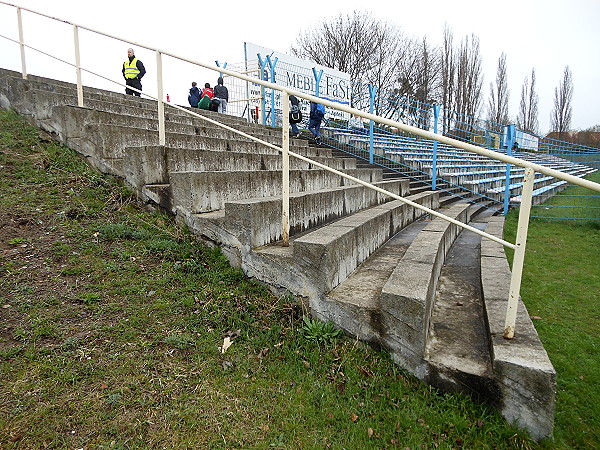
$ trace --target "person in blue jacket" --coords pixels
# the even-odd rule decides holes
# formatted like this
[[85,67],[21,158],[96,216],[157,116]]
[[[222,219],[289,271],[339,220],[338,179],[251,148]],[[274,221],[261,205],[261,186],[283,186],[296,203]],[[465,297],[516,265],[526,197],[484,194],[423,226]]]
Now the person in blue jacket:
[[196,82],[192,82],[192,88],[190,88],[188,97],[188,101],[191,107],[196,108],[198,108],[198,104],[200,100],[200,91],[198,87]]
[[321,135],[320,131],[321,123],[325,115],[325,106],[319,103],[311,102],[310,105],[310,110],[308,128],[314,136],[314,139],[317,144],[321,144]]

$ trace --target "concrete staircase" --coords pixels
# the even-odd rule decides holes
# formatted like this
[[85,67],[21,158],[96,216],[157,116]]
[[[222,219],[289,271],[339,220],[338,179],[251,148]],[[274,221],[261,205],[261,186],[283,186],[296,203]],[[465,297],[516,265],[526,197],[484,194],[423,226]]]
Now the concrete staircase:
[[[144,202],[163,208],[205,240],[220,247],[235,267],[273,287],[306,299],[313,314],[370,343],[386,348],[401,367],[441,389],[465,392],[493,403],[510,422],[528,430],[535,439],[552,435],[555,397],[555,372],[522,303],[516,338],[508,342],[501,338],[510,273],[502,247],[441,219],[433,219],[423,211],[302,161],[291,159],[290,184],[290,246],[281,246],[281,159],[277,150],[167,106],[166,146],[158,146],[157,102],[84,87],[85,107],[78,107],[74,85],[33,76],[24,81],[18,73],[0,69],[0,107],[14,109],[67,146],[77,151],[100,171],[122,178]],[[501,237],[503,220],[491,211],[415,186],[408,178],[384,176],[383,170],[333,152],[331,148],[310,146],[307,141],[293,139],[290,150],[409,199]],[[197,113],[276,145],[281,144],[281,132],[234,117],[193,109]]]

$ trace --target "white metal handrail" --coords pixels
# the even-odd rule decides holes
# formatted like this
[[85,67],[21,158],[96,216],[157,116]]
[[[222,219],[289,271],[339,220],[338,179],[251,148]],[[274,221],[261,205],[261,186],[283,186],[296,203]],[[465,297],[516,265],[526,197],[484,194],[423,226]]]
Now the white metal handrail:
[[[139,43],[76,24],[6,2],[0,0],[0,3],[16,8],[19,31],[19,42],[0,34],[0,36],[18,44],[21,50],[22,76],[27,79],[25,48],[31,48],[76,68],[78,100],[79,106],[83,106],[83,90],[81,82],[81,74],[82,70],[123,86],[126,85],[80,67],[78,29],[82,29],[150,50],[155,50],[157,61],[158,98],[143,94],[158,101],[159,139],[161,145],[165,145],[165,125],[162,77],[162,56],[166,55],[195,65],[282,92],[282,147],[279,147],[216,121],[178,106],[169,104],[173,108],[180,110],[279,151],[282,155],[282,233],[284,245],[289,244],[289,156],[295,157],[410,205],[510,248],[515,249],[504,332],[504,337],[509,339],[514,336],[518,303],[524,258],[534,179],[537,172],[600,192],[600,184],[530,162],[408,125],[358,110],[324,99],[285,88],[270,82],[197,61]],[[428,208],[303,156],[289,151],[289,94],[310,101],[320,103],[332,108],[340,110],[426,138],[454,146],[468,151],[522,167],[526,169],[516,238],[514,244],[482,231]],[[74,31],[75,64],[67,62],[25,44],[23,34],[21,10],[71,25]]]

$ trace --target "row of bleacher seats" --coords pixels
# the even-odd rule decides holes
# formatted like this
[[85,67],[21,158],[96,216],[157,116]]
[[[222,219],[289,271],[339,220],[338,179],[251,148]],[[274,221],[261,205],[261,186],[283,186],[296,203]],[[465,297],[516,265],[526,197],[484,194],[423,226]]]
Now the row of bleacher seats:
[[[475,154],[462,149],[438,142],[435,150],[436,174],[439,180],[444,180],[453,185],[459,186],[476,194],[482,194],[499,202],[503,201],[507,179],[507,164],[485,156]],[[369,151],[372,145],[374,154],[383,156],[429,176],[433,178],[434,141],[406,136],[378,133],[374,133],[373,137],[339,128],[324,128],[327,135],[339,144],[341,149],[351,147]],[[597,171],[597,169],[556,156],[518,150],[514,150],[510,154],[515,157],[579,177],[584,177]],[[566,182],[537,173],[534,182],[534,196],[538,196],[534,204],[543,201],[549,196],[568,186]],[[522,190],[525,170],[521,166],[510,165],[508,179],[511,203],[520,203],[520,195]],[[496,150],[500,153],[507,153],[505,149]]]

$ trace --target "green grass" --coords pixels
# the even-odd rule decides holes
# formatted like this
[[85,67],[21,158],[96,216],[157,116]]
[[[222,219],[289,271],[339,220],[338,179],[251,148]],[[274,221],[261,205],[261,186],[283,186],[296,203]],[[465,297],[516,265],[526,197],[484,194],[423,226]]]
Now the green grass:
[[[551,218],[556,221],[563,221],[563,224],[568,226],[573,225],[573,222],[584,222],[588,221],[594,226],[600,228],[600,193],[580,186],[571,186],[558,194],[551,197],[539,205],[534,205],[531,212],[531,216],[537,218]],[[585,178],[600,184],[600,174],[596,173]]]
[[[600,441],[600,314],[599,310],[600,292],[600,229],[592,223],[577,224],[572,221],[568,223],[542,219],[534,219],[530,222],[527,242],[521,293],[530,315],[536,317],[534,322],[539,335],[557,372],[557,409],[555,421],[555,438],[561,447],[580,448],[598,448]],[[508,216],[505,228],[505,238],[511,242],[515,241],[518,211],[513,211]],[[512,261],[512,252],[507,253]]]
[[[0,207],[3,212],[0,227],[0,449],[50,448],[123,449],[164,448],[570,448],[598,447],[598,367],[593,350],[598,342],[598,319],[586,288],[598,283],[598,272],[582,266],[585,253],[540,269],[546,287],[550,267],[563,274],[566,284],[538,293],[530,256],[527,261],[524,296],[533,313],[539,315],[540,333],[559,372],[559,398],[555,441],[537,444],[506,424],[496,411],[463,396],[441,394],[393,365],[388,355],[339,335],[331,326],[310,320],[301,304],[290,298],[276,298],[263,286],[231,268],[219,250],[204,246],[167,216],[144,211],[117,181],[98,175],[69,150],[45,140],[13,113],[0,112]],[[534,253],[536,240],[544,241],[545,228],[533,226],[530,240]],[[578,251],[589,251],[589,232],[581,231]],[[580,293],[567,282],[585,276]],[[548,309],[554,304],[569,312]],[[227,337],[232,345],[222,353]]]

